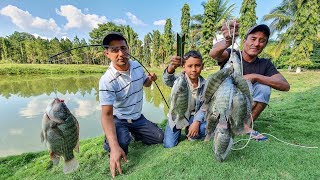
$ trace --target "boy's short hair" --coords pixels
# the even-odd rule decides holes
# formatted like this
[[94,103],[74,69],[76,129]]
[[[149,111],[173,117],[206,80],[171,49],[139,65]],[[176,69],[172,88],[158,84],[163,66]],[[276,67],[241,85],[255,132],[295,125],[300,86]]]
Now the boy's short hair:
[[192,50],[188,52],[183,55],[183,59],[184,61],[190,58],[191,57],[200,59],[202,63],[202,57],[200,53],[200,52],[193,50]]

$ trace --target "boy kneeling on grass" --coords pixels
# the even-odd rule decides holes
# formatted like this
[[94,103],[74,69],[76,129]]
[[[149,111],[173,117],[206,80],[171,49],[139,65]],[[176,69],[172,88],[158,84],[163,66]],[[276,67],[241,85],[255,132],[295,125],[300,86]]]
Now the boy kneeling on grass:
[[[188,103],[188,117],[185,116],[185,118],[184,122],[175,120],[175,116],[170,115],[171,111],[169,111],[168,118],[168,123],[167,123],[164,135],[164,148],[171,148],[176,146],[181,135],[181,130],[185,127],[187,137],[189,140],[200,139],[205,136],[206,125],[206,121],[204,121],[204,117],[206,112],[201,109],[200,108],[204,102],[201,99],[204,89],[205,83],[205,79],[200,75],[203,68],[202,55],[198,52],[193,50],[186,53],[182,58],[178,56],[172,56],[170,62],[170,63],[163,73],[163,80],[166,85],[173,88],[174,83],[179,77],[184,75],[186,77],[189,89],[189,93],[191,93],[191,97]],[[183,71],[180,75],[175,75],[175,69],[181,65],[181,62],[183,62]],[[188,121],[187,124],[185,121]],[[172,96],[170,99],[172,100]]]

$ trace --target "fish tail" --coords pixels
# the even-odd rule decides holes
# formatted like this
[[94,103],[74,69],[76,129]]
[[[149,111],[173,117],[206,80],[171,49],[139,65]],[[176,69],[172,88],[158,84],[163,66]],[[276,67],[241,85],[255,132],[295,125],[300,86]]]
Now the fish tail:
[[69,161],[65,161],[64,168],[63,167],[63,172],[66,174],[73,172],[78,169],[79,165],[78,161],[74,158],[73,158]]
[[207,142],[211,140],[211,138],[212,140],[214,136],[214,132],[209,132],[211,133],[207,133],[206,137],[204,139],[205,142]]

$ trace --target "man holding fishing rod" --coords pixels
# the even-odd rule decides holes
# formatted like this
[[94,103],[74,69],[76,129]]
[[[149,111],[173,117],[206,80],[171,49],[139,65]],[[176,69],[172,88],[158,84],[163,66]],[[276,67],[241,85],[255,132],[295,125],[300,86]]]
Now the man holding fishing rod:
[[[263,50],[267,45],[270,34],[270,30],[268,26],[263,24],[260,24],[249,29],[246,36],[242,41],[243,49],[241,52],[242,56],[243,75],[244,79],[250,81],[249,86],[252,93],[254,103],[252,107],[252,117],[253,121],[257,119],[262,111],[264,110],[268,103],[270,98],[271,92],[271,88],[282,91],[289,91],[290,85],[284,77],[276,68],[269,59],[259,58],[258,56]],[[232,50],[228,48],[232,45],[232,35],[238,36],[238,30],[239,24],[235,21],[231,21],[228,27],[226,23],[224,23],[221,29],[224,39],[214,45],[210,51],[209,55],[216,60],[217,60],[219,65],[223,67],[230,57],[231,51]],[[245,125],[245,130],[250,136],[258,141],[267,139],[267,137],[252,129],[249,126]],[[236,51],[238,56],[240,57],[239,51]]]
[[104,53],[111,61],[110,65],[105,73],[101,78],[99,84],[99,98],[102,111],[101,123],[106,137],[104,145],[104,149],[110,153],[110,171],[113,178],[116,174],[116,169],[121,175],[122,171],[120,160],[122,159],[127,163],[128,146],[133,136],[135,140],[140,140],[145,144],[149,145],[154,144],[158,144],[163,142],[163,131],[155,124],[146,119],[142,113],[143,95],[143,87],[150,87],[152,83],[158,79],[154,72],[146,75],[142,66],[139,62],[135,61],[129,60],[129,49],[127,41],[121,33],[115,32],[111,32],[104,37],[103,42],[105,49]]

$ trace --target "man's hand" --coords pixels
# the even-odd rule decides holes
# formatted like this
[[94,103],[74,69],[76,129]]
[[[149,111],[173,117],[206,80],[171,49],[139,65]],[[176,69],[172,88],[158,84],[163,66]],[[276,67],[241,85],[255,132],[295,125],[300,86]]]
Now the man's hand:
[[180,66],[181,66],[181,57],[179,56],[172,56],[170,60],[170,63],[167,70],[169,74],[170,74],[174,73],[175,69]]
[[239,34],[238,30],[239,28],[239,23],[236,21],[231,21],[229,22],[229,26],[228,28],[226,23],[223,23],[222,28],[221,27],[222,34],[225,39],[226,43],[227,44],[231,45],[232,41],[233,32],[235,31],[235,36],[236,38]]
[[256,81],[256,78],[257,74],[245,74],[247,75],[243,75],[243,78],[246,80],[250,80],[248,81],[252,82]]
[[110,154],[110,171],[113,178],[116,176],[116,170],[120,173],[118,174],[122,174],[122,172],[120,160],[123,159],[124,162],[127,162],[126,155],[122,148],[118,146],[119,147],[111,149]]
[[145,88],[146,87],[150,87],[152,83],[153,82],[157,80],[157,77],[155,73],[149,73],[147,76],[147,78],[144,83]]
[[187,136],[188,138],[192,138],[197,136],[199,132],[200,122],[195,120],[193,122],[189,127]]
[[157,77],[155,73],[149,73],[148,76],[149,80],[152,81],[156,81],[157,79]]

